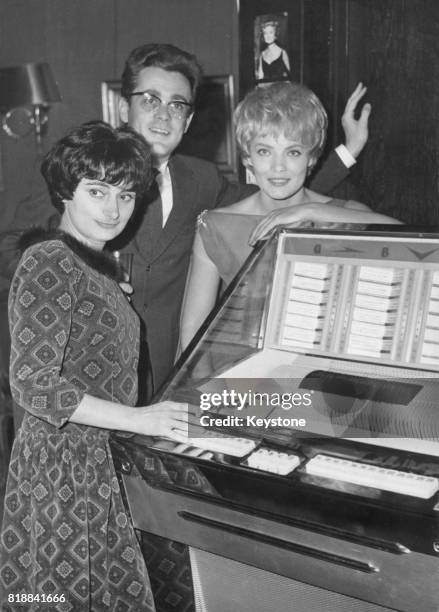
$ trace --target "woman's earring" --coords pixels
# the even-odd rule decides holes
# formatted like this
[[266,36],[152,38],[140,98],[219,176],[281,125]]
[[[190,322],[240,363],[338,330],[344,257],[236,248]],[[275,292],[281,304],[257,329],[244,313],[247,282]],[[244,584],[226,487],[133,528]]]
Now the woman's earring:
[[249,163],[244,163],[245,169],[245,173],[246,183],[249,184],[257,184],[252,165]]
[[307,171],[307,176],[309,176],[310,175],[312,171],[315,166],[316,162],[317,161],[313,159],[308,162]]

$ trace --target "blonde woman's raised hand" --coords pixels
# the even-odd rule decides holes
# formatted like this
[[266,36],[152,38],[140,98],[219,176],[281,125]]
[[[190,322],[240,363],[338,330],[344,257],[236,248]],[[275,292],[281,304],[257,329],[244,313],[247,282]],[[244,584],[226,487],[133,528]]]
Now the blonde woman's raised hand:
[[364,104],[362,108],[358,119],[355,118],[355,113],[358,104],[367,91],[367,87],[360,82],[350,96],[347,101],[341,120],[342,125],[345,135],[345,146],[354,158],[358,156],[366,144],[368,139],[368,122],[372,107],[370,103]]

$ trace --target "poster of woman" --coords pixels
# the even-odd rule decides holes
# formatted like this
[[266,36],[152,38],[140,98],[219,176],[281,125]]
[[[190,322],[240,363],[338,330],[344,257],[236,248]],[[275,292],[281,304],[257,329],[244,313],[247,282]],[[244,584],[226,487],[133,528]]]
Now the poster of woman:
[[289,79],[291,71],[290,59],[287,50],[288,46],[287,33],[287,27],[288,15],[286,12],[279,14],[261,15],[256,17],[254,21],[254,41],[255,75],[257,81],[261,80],[268,81]]

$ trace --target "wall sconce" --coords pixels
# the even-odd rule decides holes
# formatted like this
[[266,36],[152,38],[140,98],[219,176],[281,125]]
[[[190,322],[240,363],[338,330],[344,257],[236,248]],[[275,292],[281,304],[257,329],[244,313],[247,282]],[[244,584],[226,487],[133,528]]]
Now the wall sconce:
[[[38,148],[41,143],[42,129],[48,120],[48,111],[51,103],[61,101],[60,93],[49,66],[47,63],[28,63],[14,67],[0,68],[0,109],[3,114],[2,127],[9,136],[19,138],[26,135],[33,127]],[[23,134],[17,134],[11,125],[15,112],[24,113],[30,127]],[[27,106],[32,106],[30,110]]]

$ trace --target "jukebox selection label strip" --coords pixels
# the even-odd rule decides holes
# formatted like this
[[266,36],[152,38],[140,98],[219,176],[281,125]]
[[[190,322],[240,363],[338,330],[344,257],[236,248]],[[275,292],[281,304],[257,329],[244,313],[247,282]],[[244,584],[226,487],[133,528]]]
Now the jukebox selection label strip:
[[[288,254],[282,273],[278,275],[277,284],[284,288],[278,294],[286,296],[282,303],[275,304],[279,321],[273,341],[274,346],[287,349],[311,350],[340,356],[378,359],[393,363],[409,363],[439,366],[439,272],[428,267],[404,266],[401,262],[365,261],[346,261],[329,258],[302,256],[298,259]],[[274,296],[278,290],[275,285]]]

